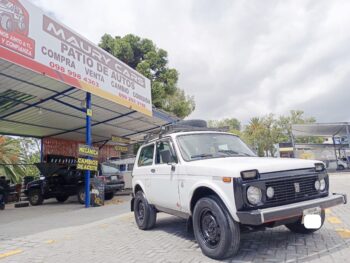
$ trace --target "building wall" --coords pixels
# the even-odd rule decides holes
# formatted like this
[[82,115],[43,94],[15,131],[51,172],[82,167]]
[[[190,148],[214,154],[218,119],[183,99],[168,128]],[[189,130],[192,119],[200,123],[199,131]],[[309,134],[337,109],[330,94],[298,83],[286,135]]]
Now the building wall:
[[[50,138],[44,138],[43,141],[43,152],[44,156],[48,155],[49,154],[57,155],[70,156],[77,157],[78,149],[78,145],[80,144],[84,144],[84,142],[80,142],[60,139]],[[112,157],[120,157],[120,152],[117,152],[114,148],[114,146],[109,145],[105,145],[99,152],[99,162],[103,162],[107,160],[107,158]],[[97,147],[99,146],[97,145],[93,145]]]

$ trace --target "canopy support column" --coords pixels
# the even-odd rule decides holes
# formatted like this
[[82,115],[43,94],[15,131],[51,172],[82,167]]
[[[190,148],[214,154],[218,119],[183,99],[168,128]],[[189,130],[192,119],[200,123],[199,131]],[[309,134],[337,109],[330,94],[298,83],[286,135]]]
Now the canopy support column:
[[[91,108],[91,93],[86,93],[86,144],[89,146],[91,146],[92,142],[91,135],[91,117],[89,113],[89,111]],[[88,208],[90,207],[90,176],[91,172],[89,171],[85,171],[85,207]]]

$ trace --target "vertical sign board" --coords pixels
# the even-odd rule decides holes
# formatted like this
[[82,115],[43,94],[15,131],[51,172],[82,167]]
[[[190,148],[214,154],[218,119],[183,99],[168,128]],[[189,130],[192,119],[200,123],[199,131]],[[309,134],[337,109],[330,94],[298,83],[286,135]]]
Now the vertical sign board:
[[146,78],[130,67],[73,31],[50,17],[37,7],[25,0],[9,0],[0,2],[0,17],[1,21],[0,32],[0,58],[11,62],[62,82],[108,100],[112,101],[150,116],[152,116],[152,108],[150,80]]
[[[90,171],[98,171],[98,161],[95,159],[99,156],[98,155],[99,151],[97,147],[91,147],[87,145],[81,144],[79,144],[78,149],[78,155],[79,155],[77,163],[77,169],[81,170]],[[103,181],[100,179],[95,177],[91,179],[90,183],[91,189],[91,205],[94,206],[100,206],[104,205],[104,189],[105,185]]]

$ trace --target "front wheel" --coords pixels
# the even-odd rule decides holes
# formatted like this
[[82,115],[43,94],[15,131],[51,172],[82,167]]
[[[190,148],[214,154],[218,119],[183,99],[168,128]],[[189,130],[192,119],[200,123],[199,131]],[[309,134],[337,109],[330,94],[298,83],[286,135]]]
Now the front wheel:
[[240,229],[238,223],[233,220],[230,215],[225,206],[219,198],[215,196],[209,196],[200,199],[195,206],[193,214],[193,228],[195,237],[203,253],[207,256],[214,259],[223,259],[234,256],[238,251],[240,243]]
[[34,190],[30,190],[28,194],[29,203],[33,206],[37,206],[42,204],[43,202],[43,197],[41,193],[40,189],[32,189]]
[[156,222],[156,217],[157,213],[154,207],[149,204],[142,191],[138,191],[135,196],[134,205],[134,212],[135,220],[139,228],[139,229],[146,230],[153,228]]
[[114,192],[110,192],[112,193],[105,193],[105,200],[109,200],[113,199],[114,195]]
[[302,217],[297,221],[294,223],[284,225],[291,231],[291,232],[303,234],[309,234],[313,233],[321,228],[322,228],[323,225],[325,220],[325,212],[326,211],[322,210],[321,215],[321,224],[320,228],[316,229],[311,229],[305,228],[304,224],[302,224]]

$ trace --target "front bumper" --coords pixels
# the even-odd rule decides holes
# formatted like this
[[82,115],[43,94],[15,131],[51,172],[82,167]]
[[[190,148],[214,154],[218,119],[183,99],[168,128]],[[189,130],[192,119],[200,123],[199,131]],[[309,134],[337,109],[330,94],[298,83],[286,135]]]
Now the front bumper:
[[310,208],[319,207],[322,209],[324,209],[338,205],[347,203],[347,198],[345,194],[334,194],[326,197],[305,201],[291,204],[263,209],[259,209],[251,211],[238,211],[237,215],[240,221],[240,223],[248,225],[260,225],[266,223],[278,221],[303,215],[303,210]]
[[106,184],[105,187],[105,193],[111,192],[115,192],[115,191],[124,189],[125,185],[125,183],[123,182],[119,182],[121,183]]

